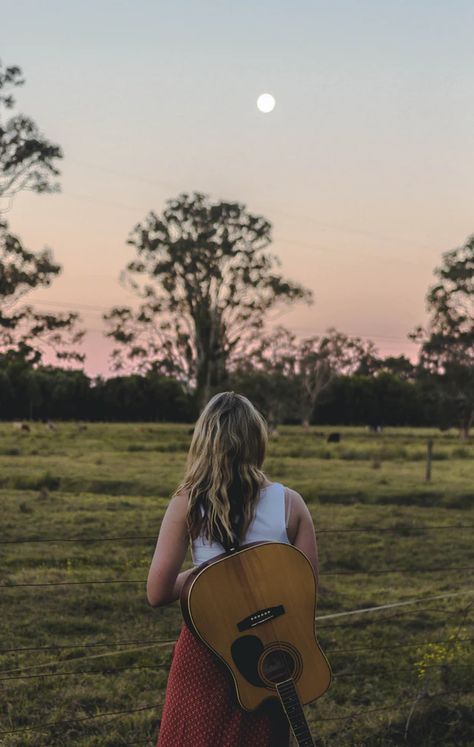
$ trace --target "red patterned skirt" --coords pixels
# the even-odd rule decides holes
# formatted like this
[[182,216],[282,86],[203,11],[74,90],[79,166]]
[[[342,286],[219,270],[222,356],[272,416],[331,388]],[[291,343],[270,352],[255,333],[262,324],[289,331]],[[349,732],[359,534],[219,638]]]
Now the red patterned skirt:
[[203,643],[198,640],[184,624],[174,647],[157,743],[157,747],[289,747],[289,725],[279,701],[272,699],[267,701],[254,712],[246,712],[238,705],[232,678],[224,664],[213,655]]

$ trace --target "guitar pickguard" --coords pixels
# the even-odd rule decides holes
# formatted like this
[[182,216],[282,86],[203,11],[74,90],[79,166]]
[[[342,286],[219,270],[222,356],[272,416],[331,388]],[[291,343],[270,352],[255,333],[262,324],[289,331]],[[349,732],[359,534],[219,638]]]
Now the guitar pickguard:
[[251,684],[258,687],[268,687],[261,678],[258,672],[258,665],[259,659],[264,650],[264,646],[260,639],[254,635],[246,635],[235,640],[231,647],[231,652],[232,658],[239,671],[246,680]]

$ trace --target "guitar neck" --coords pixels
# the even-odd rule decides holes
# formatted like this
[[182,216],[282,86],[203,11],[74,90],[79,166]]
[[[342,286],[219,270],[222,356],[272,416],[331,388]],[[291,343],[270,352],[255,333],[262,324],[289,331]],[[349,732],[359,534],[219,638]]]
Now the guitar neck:
[[292,678],[276,684],[276,688],[285,712],[299,747],[314,747],[314,742],[297,692],[294,683]]

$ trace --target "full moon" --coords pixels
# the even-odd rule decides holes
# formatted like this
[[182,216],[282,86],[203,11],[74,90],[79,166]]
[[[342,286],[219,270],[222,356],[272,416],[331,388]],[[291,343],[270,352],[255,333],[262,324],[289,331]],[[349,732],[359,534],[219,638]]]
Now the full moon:
[[269,93],[263,93],[258,97],[257,102],[257,107],[261,112],[266,113],[273,111],[276,103],[275,98]]

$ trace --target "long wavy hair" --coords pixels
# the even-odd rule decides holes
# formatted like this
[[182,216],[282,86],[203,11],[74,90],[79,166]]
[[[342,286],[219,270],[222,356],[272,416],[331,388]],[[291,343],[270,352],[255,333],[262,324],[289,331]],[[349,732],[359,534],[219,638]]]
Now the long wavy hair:
[[188,511],[187,516],[188,528],[191,540],[202,534],[209,541],[217,541],[227,549],[242,541],[254,516],[257,499],[266,477],[262,469],[268,440],[268,431],[266,421],[249,400],[244,396],[227,390],[212,397],[197,420],[188,454],[185,476],[173,495],[179,494],[185,488],[188,492]]

